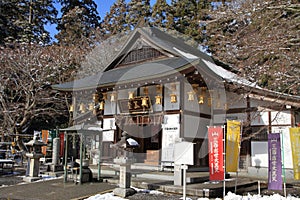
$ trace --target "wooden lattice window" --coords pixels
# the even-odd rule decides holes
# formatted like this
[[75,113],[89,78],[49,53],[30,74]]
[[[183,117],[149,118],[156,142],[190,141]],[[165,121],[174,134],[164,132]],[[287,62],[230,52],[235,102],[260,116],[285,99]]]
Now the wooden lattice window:
[[151,47],[141,47],[143,48],[133,50],[130,52],[120,64],[121,65],[131,64],[137,62],[138,62],[155,58],[162,57],[165,55],[161,53],[161,52]]

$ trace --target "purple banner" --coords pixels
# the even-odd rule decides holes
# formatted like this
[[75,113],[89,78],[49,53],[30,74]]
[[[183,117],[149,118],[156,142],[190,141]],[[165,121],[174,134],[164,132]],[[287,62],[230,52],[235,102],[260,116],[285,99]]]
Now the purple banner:
[[280,134],[278,133],[270,133],[272,134],[268,134],[268,149],[269,153],[268,154],[269,159],[268,182],[268,189],[271,190],[282,190],[282,170],[281,155],[281,151]]

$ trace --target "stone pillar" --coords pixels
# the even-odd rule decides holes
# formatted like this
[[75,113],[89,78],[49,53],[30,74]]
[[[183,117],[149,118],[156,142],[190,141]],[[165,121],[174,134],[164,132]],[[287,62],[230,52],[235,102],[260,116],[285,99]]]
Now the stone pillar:
[[53,144],[52,159],[52,164],[54,165],[58,165],[59,163],[59,158],[60,142],[60,138],[54,138],[53,140]]
[[119,184],[119,188],[114,189],[113,193],[117,196],[123,197],[123,198],[134,194],[136,191],[134,189],[130,188],[131,184],[131,167],[132,161],[133,160],[122,157],[114,159],[114,161],[115,163],[120,165]]
[[55,138],[53,139],[52,156],[52,161],[51,170],[52,172],[63,171],[63,165],[59,162],[59,158],[60,144],[60,138]]
[[122,188],[130,188],[131,184],[131,168],[130,164],[121,164],[120,167],[120,174],[119,187]]

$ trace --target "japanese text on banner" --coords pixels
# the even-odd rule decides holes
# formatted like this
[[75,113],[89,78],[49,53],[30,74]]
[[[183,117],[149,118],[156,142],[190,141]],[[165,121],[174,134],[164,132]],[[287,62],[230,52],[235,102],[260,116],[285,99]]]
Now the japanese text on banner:
[[300,180],[300,127],[296,127],[294,128],[290,128],[290,136],[292,152],[293,160],[294,180]]
[[226,171],[229,172],[237,172],[238,168],[239,153],[241,129],[241,122],[228,120],[227,123],[227,128],[226,147]]
[[269,160],[268,171],[268,189],[271,190],[282,190],[282,167],[281,154],[281,150],[280,133],[270,133],[272,134],[268,134],[268,156]]
[[224,168],[223,149],[223,128],[221,127],[209,127],[208,130],[209,150],[209,164],[210,180],[224,180]]

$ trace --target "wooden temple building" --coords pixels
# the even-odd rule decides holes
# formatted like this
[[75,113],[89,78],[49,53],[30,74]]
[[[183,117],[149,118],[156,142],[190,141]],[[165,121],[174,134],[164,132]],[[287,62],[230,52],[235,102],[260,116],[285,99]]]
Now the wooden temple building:
[[[263,144],[257,149],[253,149],[257,142],[266,142],[268,133],[279,131],[288,134],[288,128],[300,122],[299,110],[300,106],[300,97],[278,93],[264,89],[238,75],[234,70],[195,48],[187,44],[182,40],[172,36],[166,32],[154,27],[142,27],[133,31],[125,44],[104,70],[94,75],[76,81],[52,85],[53,89],[72,93],[73,99],[70,103],[75,125],[83,123],[101,127],[103,131],[102,136],[97,142],[101,141],[101,156],[103,162],[110,161],[116,156],[116,152],[110,148],[110,144],[118,142],[124,130],[140,145],[133,150],[136,163],[159,166],[171,165],[174,160],[174,144],[178,141],[182,140],[194,143],[194,164],[191,169],[208,170],[208,151],[207,126],[225,125],[228,119],[241,121],[243,125],[242,142],[240,154],[240,168],[246,170],[250,167],[255,167],[255,161],[251,158],[259,159],[260,154],[256,150],[265,148]],[[261,160],[261,168],[265,161]],[[287,154],[286,159],[290,158]]]

